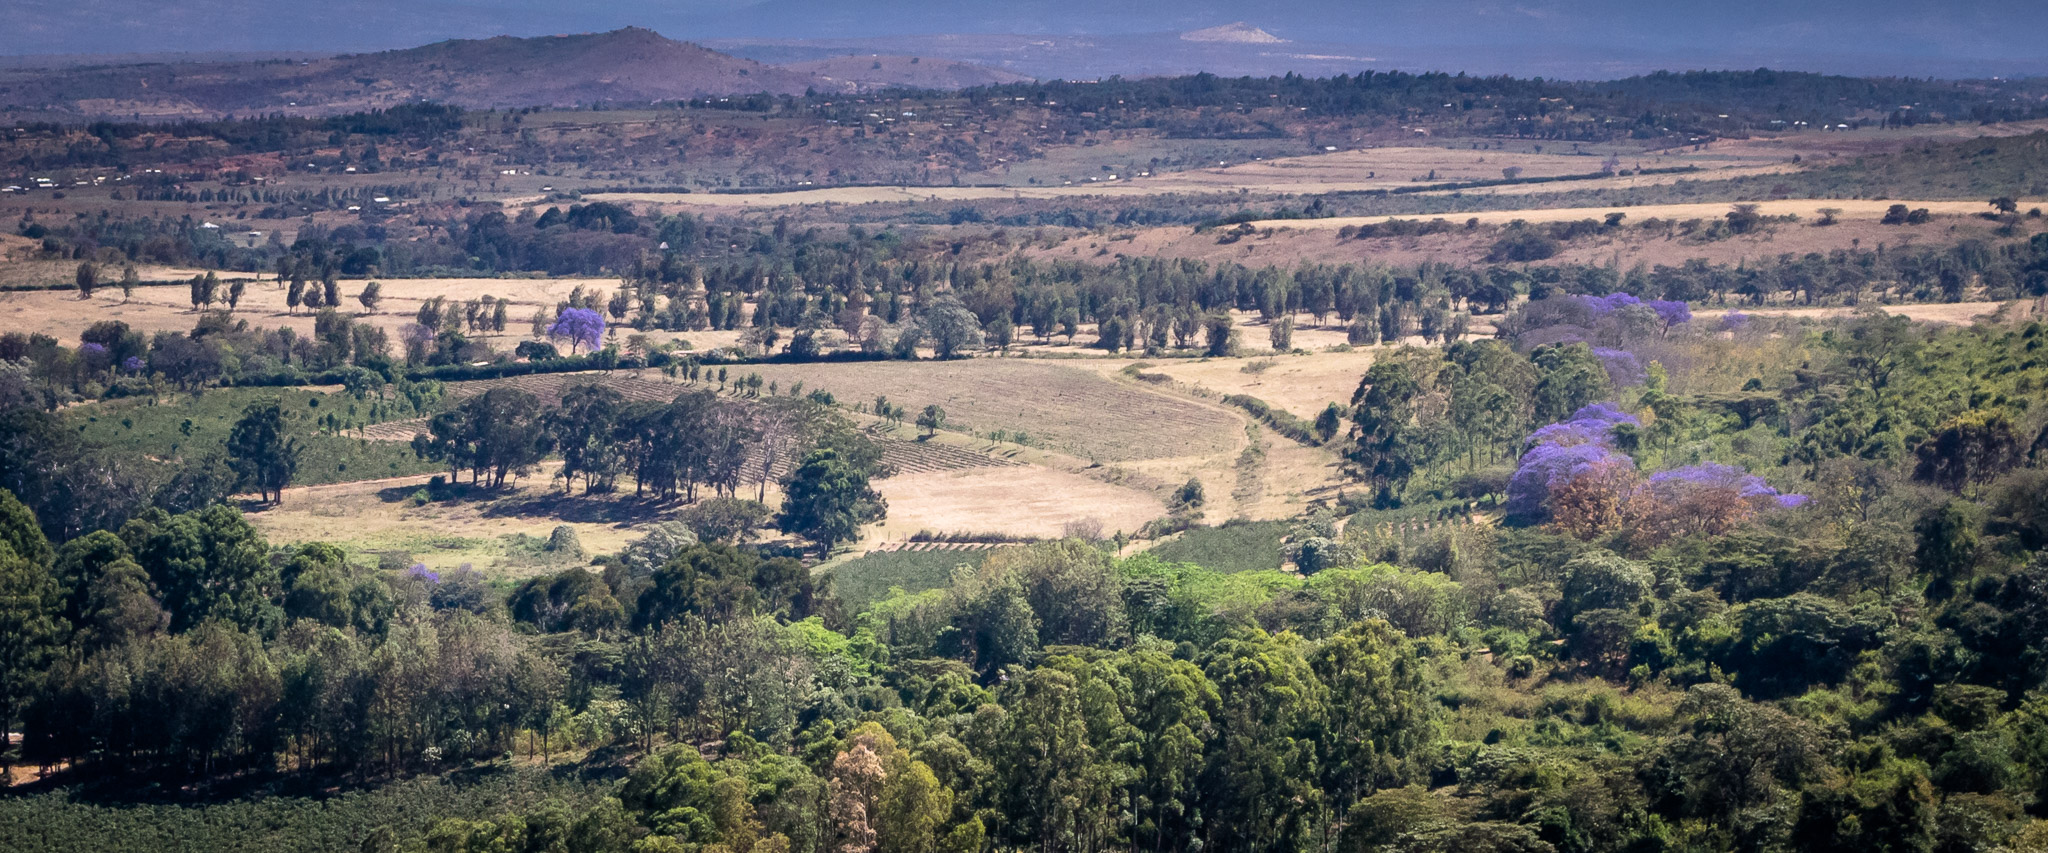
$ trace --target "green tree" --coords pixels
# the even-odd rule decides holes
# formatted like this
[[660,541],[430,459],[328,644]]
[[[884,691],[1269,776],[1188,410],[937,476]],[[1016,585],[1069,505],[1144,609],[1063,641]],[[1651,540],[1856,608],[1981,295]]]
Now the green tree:
[[1486,461],[1491,461],[1502,447],[1520,434],[1522,425],[1517,415],[1518,406],[1507,390],[1485,377],[1476,375],[1463,375],[1454,380],[1450,391],[1448,418],[1458,442],[1464,445],[1468,471],[1477,466],[1483,454]]
[[89,261],[80,263],[76,270],[75,277],[75,283],[80,295],[81,300],[89,299],[99,283],[99,272],[96,266]]
[[454,411],[437,414],[429,424],[430,434],[416,435],[412,443],[417,456],[447,462],[453,475],[467,467],[475,484],[501,488],[509,475],[526,473],[544,457],[547,446],[542,420],[544,413],[537,397],[510,387],[496,387],[464,400]]
[[579,476],[583,478],[586,494],[611,491],[616,477],[624,470],[626,445],[616,436],[625,399],[618,390],[598,382],[586,382],[571,387],[563,393],[561,405],[544,416],[548,431],[563,460],[559,474],[567,492]]
[[1943,423],[1913,450],[1919,462],[1914,469],[1914,478],[1959,493],[1967,486],[1989,481],[2019,465],[2025,458],[2025,448],[2018,430],[2004,413],[1979,409],[1966,412]]
[[1332,401],[1318,415],[1314,423],[1314,428],[1320,441],[1326,443],[1333,439],[1336,434],[1342,427],[1344,412],[1343,407]]
[[1566,344],[1540,347],[1531,355],[1538,370],[1538,378],[1532,390],[1534,422],[1538,424],[1560,422],[1582,407],[1606,399],[1611,392],[1611,381],[1604,367],[1585,343]]
[[381,301],[381,283],[370,280],[359,294],[357,299],[367,313],[373,314],[377,312],[377,308]]
[[1872,309],[1862,312],[1844,332],[1829,336],[1837,353],[1835,370],[1847,378],[1855,389],[1865,394],[1878,410],[1883,411],[1892,401],[1895,377],[1912,375],[1919,368],[1924,347],[1923,334],[1908,318]]
[[1024,591],[1026,601],[1037,620],[1041,644],[1108,646],[1126,637],[1126,613],[1123,600],[1124,580],[1098,548],[1074,539],[998,550],[985,558],[981,572],[1013,574]]
[[1128,685],[1127,729],[1136,740],[1136,773],[1132,780],[1133,840],[1150,850],[1189,850],[1197,837],[1198,787],[1219,698],[1215,686],[1194,662],[1175,659],[1170,653],[1157,647],[1136,649],[1118,660],[1120,681]]
[[1405,363],[1395,361],[1382,361],[1374,363],[1352,398],[1350,447],[1345,451],[1346,460],[1354,474],[1366,480],[1374,488],[1376,505],[1392,506],[1420,460],[1421,438],[1413,423],[1412,401],[1422,390]]
[[1211,357],[1226,357],[1232,355],[1237,347],[1237,333],[1233,326],[1231,317],[1224,313],[1216,313],[1206,317],[1203,322],[1206,343],[1205,354]]
[[171,631],[184,632],[208,621],[219,620],[253,631],[266,632],[276,627],[282,614],[275,602],[282,596],[282,581],[277,567],[268,560],[268,546],[237,509],[224,505],[216,505],[200,511],[171,517],[155,511],[123,527],[122,536],[162,597],[165,608],[171,612]]
[[1403,635],[1384,621],[1362,622],[1341,634],[1321,642],[1308,656],[1309,664],[1323,688],[1332,712],[1315,741],[1323,787],[1342,808],[1381,788],[1404,785],[1413,775],[1408,764],[1426,744],[1429,715],[1422,664]]
[[1285,352],[1292,349],[1292,335],[1294,328],[1293,318],[1289,316],[1280,318],[1272,322],[1269,331],[1269,341],[1273,350],[1277,352]]
[[[10,492],[0,491],[0,731],[17,731],[16,723],[27,703],[39,694],[49,665],[60,648],[65,627],[60,618],[61,592],[49,564],[51,552],[33,515]],[[8,749],[0,744],[0,780],[6,779]]]
[[844,460],[836,449],[822,448],[810,453],[785,485],[785,501],[776,521],[782,531],[799,535],[819,545],[822,551],[829,552],[834,545],[856,538],[861,525],[881,520],[886,514],[886,503],[869,484],[869,471]]
[[1303,657],[1303,642],[1292,634],[1270,635],[1252,628],[1211,645],[1203,665],[1219,696],[1215,736],[1203,785],[1208,848],[1277,853],[1303,849],[1317,828],[1324,797],[1315,780],[1315,732],[1327,715],[1327,693]]
[[806,618],[816,611],[826,592],[798,562],[788,557],[762,559],[756,552],[720,543],[703,543],[684,548],[652,574],[650,586],[639,595],[633,624],[636,630],[644,630],[694,615],[721,622],[762,613],[793,619]]
[[878,799],[875,824],[878,849],[890,853],[946,853],[947,828],[954,811],[954,793],[940,783],[929,766],[899,750],[888,763]]
[[[1102,747],[1091,735],[1087,691],[1075,673],[1048,665],[1031,670],[1013,681],[1002,696],[1006,713],[990,747],[992,763],[1000,777],[997,799],[1013,837],[1040,850],[1087,849],[1108,840],[1119,780],[1116,770],[1105,765]],[[1097,711],[1116,715],[1113,705]]]
[[283,489],[289,486],[298,466],[301,449],[296,439],[289,436],[287,423],[280,401],[250,403],[232,429],[226,445],[230,465],[238,476],[238,487],[256,489],[264,500],[274,504],[281,502]]
[[926,438],[934,436],[936,431],[944,426],[946,418],[946,413],[943,408],[936,404],[928,404],[919,414],[916,420],[916,426],[923,430]]
[[964,349],[980,346],[984,340],[981,325],[972,311],[968,310],[956,296],[946,294],[938,297],[924,312],[918,323],[926,339],[931,343],[936,357],[942,359],[952,358]]
[[1559,627],[1568,629],[1575,615],[1582,612],[1606,609],[1631,609],[1651,593],[1655,578],[1648,568],[1642,564],[1605,551],[1590,551],[1573,558],[1563,566],[1564,580],[1561,597],[1556,610],[1556,619]]
[[1917,537],[1916,560],[1929,579],[1927,594],[1935,599],[1946,599],[1966,589],[1978,570],[1983,522],[1981,508],[1971,502],[1952,500],[1941,506],[1928,510],[1914,527]]
[[718,497],[699,502],[685,509],[678,518],[700,540],[742,544],[751,540],[757,530],[773,516],[773,512],[766,506],[754,500],[724,497]]

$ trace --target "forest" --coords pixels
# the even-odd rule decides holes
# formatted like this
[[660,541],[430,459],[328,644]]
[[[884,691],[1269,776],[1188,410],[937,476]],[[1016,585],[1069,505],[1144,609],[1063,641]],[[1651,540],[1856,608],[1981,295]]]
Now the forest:
[[[1327,436],[1364,487],[1351,504],[1299,520],[1286,541],[1298,572],[1221,572],[1076,539],[1006,548],[928,591],[899,591],[853,613],[793,556],[747,544],[767,512],[739,506],[740,475],[689,462],[695,450],[626,444],[642,418],[722,417],[711,395],[635,410],[591,387],[552,412],[567,485],[706,489],[719,497],[583,567],[503,587],[474,574],[353,561],[331,545],[268,545],[231,504],[138,509],[116,519],[50,522],[9,493],[4,502],[5,661],[0,716],[23,733],[18,761],[165,793],[273,778],[283,787],[381,780],[522,756],[642,756],[577,810],[541,802],[372,836],[365,850],[778,850],[1185,849],[1268,850],[2026,850],[2044,842],[2048,596],[2048,433],[2032,405],[2048,377],[2048,328],[2035,322],[1938,330],[1874,312],[1819,326],[1629,296],[1553,293],[1515,308],[1500,338],[1394,350],[1373,366]],[[493,418],[530,417],[540,407],[489,393],[438,416],[415,446],[486,483],[541,447],[492,450]],[[1374,511],[1468,496],[1501,501],[1505,523],[1390,534]],[[826,431],[797,470],[778,524],[873,460],[848,465]],[[9,847],[64,849],[38,829],[62,794],[0,799]],[[265,487],[263,412],[254,407],[237,427],[229,483]],[[61,430],[11,430],[7,488],[20,493],[34,457],[68,441]]]
[[1665,72],[1595,82],[1379,70],[1326,78],[1179,76],[469,110],[380,95],[387,80],[359,79],[364,113],[0,126],[0,760],[0,850],[435,853],[2034,853],[2048,848],[2048,91],[2041,79],[1856,78],[1763,69]]

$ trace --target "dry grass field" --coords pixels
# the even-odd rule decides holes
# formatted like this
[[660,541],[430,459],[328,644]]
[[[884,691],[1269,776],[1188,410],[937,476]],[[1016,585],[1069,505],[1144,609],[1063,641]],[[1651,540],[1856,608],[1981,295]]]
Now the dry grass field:
[[1068,522],[1099,521],[1105,534],[1133,532],[1167,511],[1160,498],[1141,490],[1106,483],[1075,473],[1035,465],[911,473],[888,478],[875,484],[890,506],[887,520],[862,531],[869,548],[876,543],[903,540],[920,531],[983,533],[1052,538],[1062,536]]
[[735,375],[756,373],[788,390],[796,382],[832,393],[842,404],[870,404],[879,395],[913,415],[930,403],[945,409],[948,428],[982,434],[998,430],[1027,436],[1025,443],[1083,459],[1111,462],[1226,451],[1234,445],[1235,419],[1226,413],[1166,394],[1119,384],[1084,368],[1035,359],[980,358],[941,362],[879,362],[827,364],[752,365],[736,368]]
[[[1562,222],[1602,218],[1611,212],[1625,212],[1629,221],[1638,222],[1651,218],[1678,220],[1722,217],[1730,210],[1730,204],[1723,202],[1660,204],[1622,207],[1554,208],[1549,209],[1484,211],[1447,217],[1460,221],[1476,218],[1480,224],[1505,224],[1519,220],[1533,223]],[[1989,209],[1983,201],[1938,201],[1839,199],[1785,199],[1758,202],[1758,212],[1765,216],[1797,215],[1803,220],[1819,219],[1822,208],[1839,209],[1838,218],[1844,222],[1880,220],[1892,204],[1904,204],[1911,208],[1926,208],[1934,215],[1967,216],[1985,212]],[[1283,228],[1293,230],[1335,230],[1350,226],[1382,223],[1390,219],[1414,217],[1368,216],[1294,220],[1266,220],[1251,223],[1254,228]],[[2023,200],[2020,208],[2042,205],[2041,200]]]
[[[1970,325],[1994,315],[2002,308],[2017,303],[1985,302],[1961,302],[1944,304],[1878,305],[1871,306],[1890,314],[1906,317],[1917,322],[1941,325]],[[1769,316],[1796,317],[1819,319],[1847,316],[1859,309],[1846,307],[1784,308],[1771,307],[1767,308],[1736,308],[1744,313]]]
[[317,541],[336,543],[361,559],[384,554],[404,554],[434,570],[444,571],[468,564],[495,580],[514,580],[586,562],[558,560],[518,546],[520,535],[545,541],[555,526],[565,524],[575,529],[587,554],[613,553],[636,535],[632,528],[652,518],[627,511],[611,499],[564,498],[551,482],[551,465],[493,498],[431,502],[416,506],[405,498],[426,484],[425,476],[287,489],[282,505],[249,513],[248,519],[273,545]]
[[[1967,239],[2004,240],[1993,235],[1998,225],[1975,215],[1990,209],[1981,202],[1880,202],[1841,200],[1763,202],[1766,215],[1797,215],[1800,222],[1771,224],[1757,233],[1708,242],[1632,228],[1653,217],[1674,221],[1719,219],[1732,208],[1724,203],[1481,212],[1433,217],[1362,217],[1262,221],[1256,233],[1225,243],[1216,232],[1198,232],[1188,226],[1168,226],[1072,236],[1051,246],[1026,249],[1035,258],[1109,263],[1123,256],[1187,258],[1214,263],[1228,261],[1252,266],[1373,261],[1394,265],[1440,262],[1465,263],[1484,256],[1499,235],[1494,227],[1466,231],[1468,220],[1495,227],[1519,220],[1530,222],[1599,220],[1612,211],[1628,214],[1620,231],[1567,241],[1556,256],[1539,264],[1569,263],[1675,265],[1697,257],[1710,263],[1731,264],[1788,253],[1799,254],[1861,248],[1948,245]],[[1393,218],[1448,221],[1455,226],[1453,231],[1429,235],[1341,240],[1336,231],[1347,225],[1378,223]],[[1929,208],[1935,220],[1920,226],[1887,226],[1879,223],[1886,206],[1893,203]],[[1816,227],[1820,207],[1842,209],[1838,224]],[[2022,228],[2039,232],[2048,223],[2023,219]]]
[[[1291,157],[1266,158],[1154,173],[1142,166],[1117,167],[1053,184],[1049,178],[1036,185],[1017,185],[1004,177],[1004,186],[921,186],[827,187],[763,193],[608,193],[605,200],[656,204],[673,209],[712,208],[741,209],[903,202],[952,202],[988,199],[1048,199],[1246,192],[1259,195],[1371,191],[1437,184],[1500,180],[1510,167],[1525,179],[1597,173],[1609,151],[1566,153],[1537,151],[1543,144],[1494,140],[1478,143],[1455,141],[1441,145],[1400,145],[1351,149]],[[1696,166],[1705,171],[1689,173],[1689,178],[1730,177],[1784,169],[1795,151],[1708,151],[1634,152],[1622,154],[1624,169]],[[518,196],[504,199],[508,205],[541,206],[542,196]],[[1095,152],[1095,158],[1112,163],[1111,152]]]
[[1376,358],[1377,349],[1358,349],[1347,352],[1317,352],[1305,355],[1260,356],[1190,360],[1183,359],[1161,360],[1146,368],[1144,372],[1164,374],[1217,395],[1243,394],[1255,397],[1305,419],[1313,419],[1330,402],[1347,405],[1360,380]]
[[[358,299],[368,280],[341,280],[337,286],[343,301],[339,310],[389,330],[395,342],[398,329],[413,321],[421,303],[438,296],[453,302],[478,299],[486,295],[511,302],[506,333],[501,336],[509,340],[527,337],[534,312],[543,306],[552,307],[577,287],[610,291],[617,288],[620,280],[567,278],[379,279],[381,298],[376,314],[365,313]],[[142,286],[125,302],[118,286],[101,286],[90,300],[80,300],[75,290],[47,291],[0,291],[0,317],[15,327],[29,327],[70,341],[91,323],[106,319],[120,320],[145,333],[161,330],[189,331],[198,319],[185,285]],[[309,335],[315,322],[312,311],[288,311],[285,289],[265,275],[247,284],[233,315],[261,328],[289,327]],[[146,268],[138,271],[148,279],[190,278],[197,270]],[[223,283],[216,308],[225,309],[226,283],[250,274],[218,274]],[[70,282],[76,263],[67,263],[59,280]]]

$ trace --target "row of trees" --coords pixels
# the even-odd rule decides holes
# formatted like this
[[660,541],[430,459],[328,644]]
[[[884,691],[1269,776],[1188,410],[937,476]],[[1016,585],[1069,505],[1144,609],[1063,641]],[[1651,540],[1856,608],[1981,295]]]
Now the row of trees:
[[622,476],[633,478],[635,493],[661,500],[698,501],[701,487],[715,498],[734,498],[752,484],[756,500],[765,500],[769,483],[778,482],[785,493],[784,529],[804,535],[825,550],[855,537],[859,525],[880,519],[887,508],[867,482],[884,474],[879,447],[823,404],[805,397],[773,397],[744,401],[722,397],[709,390],[686,391],[668,403],[627,400],[616,388],[592,381],[568,387],[558,407],[546,408],[534,395],[511,387],[491,387],[436,415],[412,443],[419,456],[447,463],[452,478],[467,470],[475,485],[494,488],[531,471],[551,451],[563,460],[557,475],[567,491],[580,481],[586,494],[613,492]]

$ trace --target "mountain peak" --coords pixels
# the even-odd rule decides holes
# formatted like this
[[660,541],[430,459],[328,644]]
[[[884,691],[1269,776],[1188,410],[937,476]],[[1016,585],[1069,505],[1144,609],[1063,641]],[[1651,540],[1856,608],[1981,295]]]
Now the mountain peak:
[[1185,32],[1180,35],[1181,40],[1192,42],[1215,42],[1257,44],[1279,44],[1287,41],[1250,24],[1241,21],[1228,24]]

